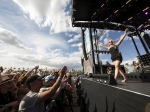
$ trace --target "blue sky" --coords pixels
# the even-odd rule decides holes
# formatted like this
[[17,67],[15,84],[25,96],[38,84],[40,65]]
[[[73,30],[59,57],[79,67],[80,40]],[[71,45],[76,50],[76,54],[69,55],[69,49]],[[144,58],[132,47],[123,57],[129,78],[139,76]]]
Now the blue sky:
[[[0,7],[0,62],[0,66],[7,67],[21,67],[30,68],[36,65],[40,65],[40,68],[48,67],[50,69],[54,69],[59,68],[66,65],[70,68],[78,69],[82,69],[81,62],[81,57],[83,56],[82,51],[81,33],[80,28],[73,28],[71,24],[71,7],[72,0],[44,0],[44,2],[41,0],[1,0]],[[127,37],[120,46],[120,49],[123,55],[124,61],[123,63],[129,63],[133,60],[137,60],[136,59],[137,54],[133,45],[132,41]],[[117,41],[119,37],[124,33],[120,31],[106,31],[105,35],[101,38],[100,42],[104,42],[106,44],[108,39],[111,38]],[[110,55],[100,55],[100,59],[105,63],[105,61],[109,61],[111,64]],[[138,38],[134,37],[137,44],[140,49],[141,54],[145,54],[140,43]]]

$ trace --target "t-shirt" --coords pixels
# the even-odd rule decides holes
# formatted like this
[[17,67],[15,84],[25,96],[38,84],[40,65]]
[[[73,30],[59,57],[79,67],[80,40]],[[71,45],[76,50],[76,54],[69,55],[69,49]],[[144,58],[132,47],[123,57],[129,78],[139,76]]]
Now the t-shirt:
[[45,108],[44,110],[44,102],[43,102],[39,104],[35,105],[38,98],[40,94],[41,93],[37,93],[29,91],[23,98],[20,103],[19,108],[19,112],[44,112]]

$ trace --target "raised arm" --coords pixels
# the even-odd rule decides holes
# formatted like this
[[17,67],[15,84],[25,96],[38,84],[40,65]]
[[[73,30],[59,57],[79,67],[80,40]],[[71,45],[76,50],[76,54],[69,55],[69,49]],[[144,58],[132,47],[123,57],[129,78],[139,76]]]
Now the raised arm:
[[25,76],[30,76],[33,70],[35,69],[36,72],[39,67],[39,65],[38,65],[36,66],[25,74]]
[[103,45],[102,43],[98,42],[98,45],[108,50],[108,47]]
[[128,28],[126,28],[124,32],[124,33],[119,40],[119,41],[114,45],[119,46],[125,37],[128,31]]
[[45,101],[46,100],[54,95],[61,83],[61,81],[67,69],[67,68],[65,65],[59,72],[59,76],[57,80],[53,86],[52,86],[50,90],[40,93],[38,100],[37,99],[36,104],[38,104]]

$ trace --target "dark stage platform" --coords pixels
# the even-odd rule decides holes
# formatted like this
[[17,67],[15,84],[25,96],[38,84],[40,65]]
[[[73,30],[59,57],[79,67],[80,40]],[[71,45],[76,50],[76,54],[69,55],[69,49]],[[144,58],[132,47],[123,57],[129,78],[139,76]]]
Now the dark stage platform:
[[148,96],[150,97],[150,83],[146,82],[136,81],[129,81],[126,83],[122,83],[121,80],[117,80],[118,85],[112,87],[119,89],[121,89],[125,91],[133,92],[134,93],[143,95]]
[[86,106],[86,112],[150,112],[150,83],[146,82],[138,81],[130,81],[126,83],[122,83],[121,80],[117,80],[117,82],[118,84],[114,86],[100,83],[100,82],[95,81],[91,78],[84,78],[82,81],[82,82],[81,86],[84,92],[84,94],[83,95]]

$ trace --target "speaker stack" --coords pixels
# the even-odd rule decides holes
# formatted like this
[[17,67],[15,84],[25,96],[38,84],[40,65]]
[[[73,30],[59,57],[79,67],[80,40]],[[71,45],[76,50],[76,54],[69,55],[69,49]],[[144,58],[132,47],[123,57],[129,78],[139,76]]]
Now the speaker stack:
[[149,66],[150,64],[150,53],[142,55],[139,57],[140,56],[137,57],[139,61],[140,59],[140,62],[143,62],[144,66]]

